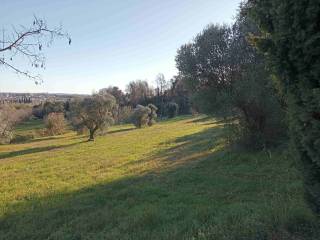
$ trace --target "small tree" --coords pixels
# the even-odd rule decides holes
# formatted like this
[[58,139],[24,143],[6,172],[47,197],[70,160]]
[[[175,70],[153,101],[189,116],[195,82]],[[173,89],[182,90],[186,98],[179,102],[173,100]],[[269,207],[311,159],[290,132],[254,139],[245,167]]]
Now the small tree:
[[12,118],[13,113],[14,115],[14,110],[12,107],[5,105],[0,109],[0,142],[3,143],[9,143],[12,137],[12,132],[14,124],[14,122]]
[[[113,123],[112,110],[116,103],[115,99],[112,95],[108,94],[104,94],[102,95],[98,94],[94,94],[93,96],[80,99],[73,100],[70,105],[71,114],[70,118],[77,119],[77,126],[85,126],[89,131],[89,141],[94,141],[94,136],[97,130],[102,130],[104,129]],[[71,123],[76,122],[72,121]]]
[[31,108],[25,108],[17,109],[11,106],[7,105],[3,105],[1,106],[0,107],[0,143],[9,143],[11,140],[13,136],[13,130],[15,125],[30,117],[31,115]]
[[171,118],[176,117],[178,114],[179,108],[178,104],[174,102],[171,102],[167,104],[166,109],[168,117]]
[[45,121],[45,126],[47,130],[48,135],[58,135],[63,133],[65,129],[66,124],[65,120],[64,115],[63,113],[53,112],[51,113],[49,113],[45,118],[44,123]]
[[149,115],[151,112],[150,108],[141,105],[137,105],[137,107],[135,108],[131,118],[132,119],[132,123],[138,128],[142,128],[140,127],[147,125],[149,121]]
[[156,113],[158,109],[155,105],[151,104],[147,104],[149,105],[147,106],[150,110],[150,112],[148,118],[148,125],[151,126],[156,122],[157,114],[158,113]]

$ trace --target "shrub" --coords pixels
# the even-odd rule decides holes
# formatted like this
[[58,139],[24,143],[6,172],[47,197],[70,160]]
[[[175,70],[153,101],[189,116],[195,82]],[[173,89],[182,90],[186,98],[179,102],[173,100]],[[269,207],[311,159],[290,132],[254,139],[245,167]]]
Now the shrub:
[[168,117],[171,118],[176,117],[178,115],[179,107],[177,103],[173,102],[169,102],[166,107],[166,112]]
[[15,125],[27,119],[31,116],[31,108],[27,107],[28,108],[21,108],[17,110],[17,109],[12,106],[8,105],[4,105],[0,106],[0,143],[9,143],[11,140],[13,136],[13,129]]
[[140,128],[148,124],[149,120],[149,115],[151,112],[150,108],[141,105],[137,105],[137,106],[134,110],[132,115],[131,118],[132,123],[138,128]]
[[47,115],[44,120],[47,134],[50,135],[58,135],[63,133],[65,129],[66,124],[65,120],[64,115],[63,113],[58,113],[52,112]]
[[153,126],[151,125],[155,124],[157,116],[157,113],[156,113],[158,109],[155,105],[151,104],[147,104],[149,105],[147,106],[150,110],[148,117],[148,126]]

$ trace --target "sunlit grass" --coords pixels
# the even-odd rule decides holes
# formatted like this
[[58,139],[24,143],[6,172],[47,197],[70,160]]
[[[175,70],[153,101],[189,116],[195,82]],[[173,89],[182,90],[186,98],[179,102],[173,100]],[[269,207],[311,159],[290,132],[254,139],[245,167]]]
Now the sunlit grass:
[[[61,136],[35,139],[25,143],[0,146],[0,239],[241,239],[269,239],[277,237],[306,236],[305,228],[312,232],[311,222],[315,221],[303,199],[302,183],[292,161],[280,153],[273,153],[271,159],[267,153],[245,153],[233,152],[226,147],[223,136],[224,132],[220,124],[210,119],[183,117],[159,123],[152,127],[136,129],[131,125],[113,126],[107,135],[98,137],[94,142],[87,142],[87,137],[69,132]],[[23,133],[23,126],[18,130]]]

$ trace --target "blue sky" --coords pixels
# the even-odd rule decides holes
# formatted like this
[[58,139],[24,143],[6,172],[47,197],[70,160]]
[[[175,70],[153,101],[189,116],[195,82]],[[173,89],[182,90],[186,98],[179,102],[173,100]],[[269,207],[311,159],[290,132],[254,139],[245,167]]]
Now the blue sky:
[[[0,66],[0,91],[25,92],[53,92],[88,93],[110,85],[115,85],[124,89],[129,80],[146,79],[152,85],[157,74],[161,72],[168,79],[177,73],[174,59],[178,48],[189,41],[209,23],[231,23],[234,19],[240,0],[128,0],[117,1],[105,0],[57,0],[53,1],[45,0],[1,0],[0,17],[0,29],[10,30],[11,26],[28,25],[32,23],[34,15],[45,18],[50,26],[56,26],[62,23],[63,27],[72,36],[72,45],[68,45],[66,40],[57,40],[52,47],[46,50],[46,70],[41,73],[45,83],[37,86],[29,79],[17,75],[10,70]],[[16,61],[16,64],[24,69],[29,66]]]

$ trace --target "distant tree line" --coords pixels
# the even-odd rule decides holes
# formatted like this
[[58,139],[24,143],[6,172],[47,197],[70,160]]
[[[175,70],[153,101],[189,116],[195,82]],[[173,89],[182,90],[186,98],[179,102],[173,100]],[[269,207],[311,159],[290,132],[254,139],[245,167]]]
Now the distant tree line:
[[51,135],[55,135],[63,133],[67,123],[77,132],[81,134],[88,133],[90,141],[94,140],[94,136],[98,134],[105,134],[108,127],[113,124],[132,123],[138,128],[155,125],[157,117],[164,118],[172,118],[180,114],[189,114],[191,111],[191,104],[188,91],[179,77],[175,77],[169,81],[165,79],[163,74],[159,74],[156,79],[156,89],[149,85],[147,81],[141,80],[131,81],[127,86],[125,92],[115,86],[104,88],[95,93],[90,96],[82,97],[75,97],[67,101],[49,101],[33,106],[32,111],[33,116],[44,120],[45,125],[47,129],[46,134]]

